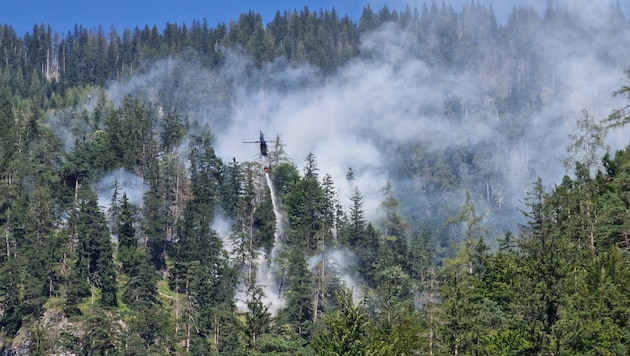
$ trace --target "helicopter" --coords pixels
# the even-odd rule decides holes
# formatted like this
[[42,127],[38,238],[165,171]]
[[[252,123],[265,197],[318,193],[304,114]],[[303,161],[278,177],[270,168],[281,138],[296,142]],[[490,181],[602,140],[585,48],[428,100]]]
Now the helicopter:
[[[263,132],[261,130],[260,132],[260,136],[258,141],[243,141],[243,143],[259,143],[260,145],[260,154],[263,156],[267,157],[268,155],[267,141],[265,141]],[[264,169],[265,173],[268,173],[269,169],[269,167],[265,166]],[[268,141],[271,142],[276,142],[274,141]]]
[[[245,141],[242,143],[259,143],[260,145],[260,152],[262,156],[267,156],[268,154],[267,142],[265,140],[262,131],[260,131],[260,137],[258,141]],[[273,142],[275,141],[271,141],[269,142]]]

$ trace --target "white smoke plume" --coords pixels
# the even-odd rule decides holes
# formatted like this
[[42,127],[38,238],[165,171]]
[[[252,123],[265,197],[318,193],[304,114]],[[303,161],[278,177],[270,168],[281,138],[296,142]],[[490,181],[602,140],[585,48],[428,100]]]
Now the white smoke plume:
[[128,199],[129,203],[137,207],[142,207],[144,193],[149,189],[148,184],[140,177],[121,168],[111,172],[102,178],[95,184],[94,188],[97,193],[99,206],[106,211],[110,209],[114,192],[115,186],[118,185],[118,199],[120,200],[125,193]]
[[[624,31],[605,31],[612,8],[604,4],[590,5],[584,1],[558,4],[573,11],[574,27],[592,35],[592,39],[567,37],[568,29],[553,31],[532,26],[522,28],[519,34],[531,47],[526,50],[544,59],[548,66],[535,69],[528,74],[546,78],[540,102],[518,137],[510,136],[511,118],[499,110],[484,112],[493,105],[491,91],[506,91],[505,83],[519,68],[519,61],[508,54],[492,52],[491,44],[478,43],[479,50],[486,49],[504,63],[505,71],[487,76],[462,68],[450,68],[424,62],[418,54],[432,49],[419,47],[416,36],[389,23],[370,33],[361,33],[361,56],[350,61],[333,73],[325,73],[309,65],[289,65],[282,59],[257,67],[244,55],[226,48],[225,66],[217,70],[207,70],[198,65],[172,59],[157,63],[152,70],[129,81],[113,84],[108,94],[114,99],[130,93],[143,92],[152,100],[166,94],[193,120],[209,124],[215,132],[217,154],[225,160],[250,161],[257,158],[257,147],[241,142],[256,140],[261,129],[269,141],[279,134],[292,160],[300,169],[308,152],[316,156],[321,175],[330,173],[344,205],[349,203],[353,184],[359,187],[364,197],[367,219],[378,220],[382,189],[391,175],[392,162],[406,160],[411,163],[414,157],[392,157],[395,147],[421,143],[427,150],[441,152],[450,149],[473,150],[491,144],[486,153],[485,164],[498,176],[480,187],[462,187],[452,192],[454,199],[463,200],[463,189],[472,189],[474,194],[481,195],[490,190],[501,192],[502,204],[517,213],[525,193],[539,175],[546,185],[558,184],[565,172],[561,162],[566,156],[567,138],[585,108],[594,117],[601,118],[625,103],[625,98],[612,98],[610,94],[624,84],[624,71],[630,57],[630,39]],[[541,19],[544,15],[547,1],[528,1],[512,2],[508,10],[503,2],[491,1],[500,23],[505,24],[509,11],[516,6],[533,6]],[[444,120],[438,115],[453,97],[463,105],[461,117]],[[407,204],[422,203],[422,182],[407,183],[416,185],[415,196],[406,196]],[[627,144],[623,134],[613,133],[609,144],[614,151]],[[350,166],[356,179],[350,183],[344,178]],[[219,95],[221,88],[231,88],[230,95]],[[463,3],[457,0],[452,7],[458,12]],[[410,4],[420,9],[423,3]],[[605,33],[607,37],[599,38],[597,33]]]
[[362,284],[357,273],[357,263],[356,258],[352,252],[344,248],[331,249],[321,254],[314,255],[309,258],[308,263],[309,270],[315,274],[322,269],[322,263],[327,275],[336,277],[344,283],[346,287],[352,291],[354,303],[359,303],[363,296]]
[[234,248],[234,244],[230,237],[231,233],[232,223],[229,218],[225,217],[223,213],[220,211],[215,214],[214,219],[210,227],[215,231],[216,231],[220,238],[221,239],[223,248],[230,254],[230,258],[234,258],[232,252]]
[[268,306],[269,313],[273,316],[277,315],[277,313],[284,305],[284,300],[282,296],[283,288],[281,277],[278,276],[278,270],[270,256],[265,257],[265,254],[260,250],[256,262],[257,267],[256,278],[256,285],[262,289],[264,295],[262,300],[264,304]]
[[[290,65],[281,59],[258,66],[237,50],[225,49],[225,66],[215,70],[209,70],[191,61],[169,59],[158,62],[151,69],[128,80],[109,83],[107,97],[119,105],[125,95],[143,96],[168,110],[176,109],[190,120],[209,125],[215,132],[217,154],[226,162],[234,158],[240,162],[257,160],[259,148],[241,142],[257,140],[261,129],[269,141],[279,134],[293,163],[300,169],[308,153],[316,155],[321,177],[327,173],[332,176],[342,204],[349,205],[353,184],[361,189],[367,220],[377,221],[382,213],[378,208],[383,199],[381,190],[392,176],[393,162],[408,161],[411,167],[414,157],[392,156],[397,147],[419,144],[430,152],[444,152],[450,149],[474,150],[491,144],[483,160],[498,176],[481,187],[456,187],[449,193],[453,200],[463,200],[463,190],[472,189],[478,196],[491,189],[501,193],[502,204],[517,213],[526,192],[539,175],[547,186],[558,183],[565,173],[562,165],[569,134],[573,133],[584,109],[598,119],[626,103],[626,98],[612,98],[611,93],[626,83],[623,73],[630,63],[630,38],[627,27],[618,31],[603,31],[610,25],[610,6],[584,1],[557,1],[573,11],[573,26],[593,35],[588,39],[567,37],[568,29],[551,32],[536,27],[522,28],[520,34],[532,47],[528,49],[550,65],[529,74],[546,78],[540,102],[518,137],[513,137],[507,129],[514,118],[493,107],[491,91],[505,91],[504,82],[519,69],[517,65],[505,65],[506,71],[485,75],[462,68],[450,68],[423,61],[418,54],[432,51],[418,46],[417,36],[392,24],[386,24],[371,33],[361,33],[361,56],[351,60],[331,74],[308,65]],[[109,209],[113,184],[116,180],[134,205],[139,206],[148,187],[135,175],[118,169],[96,183],[100,205]],[[281,288],[274,273],[273,257],[266,258],[261,251],[257,263],[257,284],[262,287],[272,315],[282,307]],[[325,263],[357,293],[354,259],[348,251],[334,250],[326,252]],[[399,194],[405,194],[406,212],[427,209],[421,179],[408,182],[393,182]],[[509,13],[514,6],[532,6],[543,17],[547,0],[490,1],[501,24],[505,25]],[[630,129],[610,131],[607,142],[613,151],[627,146]],[[77,133],[63,131],[65,115],[50,117],[51,125],[60,127],[65,149],[71,148]],[[229,223],[219,215],[212,226],[222,237],[226,250],[230,251]],[[440,114],[454,97],[463,105],[461,117],[444,120]],[[499,62],[519,62],[504,53],[495,53]],[[237,294],[239,308],[244,309],[244,292]],[[388,8],[402,10],[406,4],[396,1]],[[478,48],[492,53],[491,44],[479,43]],[[349,167],[355,173],[351,183],[345,178]],[[455,11],[462,8],[464,1],[453,1]],[[622,8],[628,15],[630,5],[622,3]],[[80,131],[89,133],[91,128],[81,126]],[[421,9],[423,2],[409,4]],[[415,212],[422,217],[430,212]]]

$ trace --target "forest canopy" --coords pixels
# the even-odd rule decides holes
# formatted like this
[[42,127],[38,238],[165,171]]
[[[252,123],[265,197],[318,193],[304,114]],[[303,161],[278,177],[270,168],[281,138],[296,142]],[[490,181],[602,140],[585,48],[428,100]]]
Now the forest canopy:
[[[550,3],[543,14],[525,6],[515,7],[504,25],[498,22],[492,8],[474,0],[456,10],[446,2],[399,9],[365,7],[357,22],[332,10],[279,11],[266,25],[254,11],[244,13],[235,21],[211,27],[204,21],[106,32],[79,26],[63,35],[42,24],[20,38],[10,24],[0,26],[0,222],[4,244],[0,258],[0,342],[3,354],[332,354],[383,355],[442,354],[628,354],[630,306],[630,148],[628,140],[628,93],[629,23],[619,6],[595,5],[596,12]],[[269,152],[258,150],[263,131]]]

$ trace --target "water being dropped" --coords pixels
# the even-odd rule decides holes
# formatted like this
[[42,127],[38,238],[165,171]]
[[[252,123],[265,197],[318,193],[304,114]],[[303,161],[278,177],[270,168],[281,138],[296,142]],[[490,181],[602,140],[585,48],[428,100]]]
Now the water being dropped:
[[274,234],[274,245],[271,252],[271,261],[275,260],[280,247],[282,243],[283,230],[282,215],[279,210],[277,200],[271,179],[267,171],[265,174],[266,181],[269,188],[271,198],[273,207],[274,214],[276,221],[276,226]]
[[281,273],[278,267],[277,258],[283,244],[282,237],[284,232],[283,221],[283,217],[279,208],[272,182],[268,172],[265,172],[265,177],[269,190],[276,222],[274,237],[274,244],[268,257],[264,259],[264,253],[260,252],[257,262],[258,267],[256,278],[256,284],[262,287],[264,295],[263,301],[269,306],[269,311],[272,315],[276,315],[277,311],[283,306],[282,293],[284,283]]

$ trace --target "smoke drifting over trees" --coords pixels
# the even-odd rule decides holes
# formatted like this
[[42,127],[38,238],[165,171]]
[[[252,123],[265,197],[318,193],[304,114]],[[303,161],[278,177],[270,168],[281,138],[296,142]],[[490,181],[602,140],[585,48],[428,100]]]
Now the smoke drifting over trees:
[[[310,152],[318,158],[321,171],[331,174],[345,204],[349,203],[352,187],[344,178],[349,166],[355,171],[355,184],[361,188],[366,200],[366,211],[372,220],[378,218],[379,192],[389,178],[393,179],[407,214],[425,215],[446,202],[454,208],[462,203],[465,190],[470,190],[478,201],[496,211],[489,218],[515,218],[525,191],[538,175],[549,184],[559,182],[564,172],[558,162],[565,160],[568,135],[574,132],[584,109],[595,118],[602,118],[623,102],[622,98],[612,98],[611,94],[621,83],[628,53],[627,25],[619,8],[612,6],[597,6],[597,11],[587,11],[586,5],[549,7],[544,14],[526,6],[514,8],[504,24],[498,23],[490,9],[482,4],[466,4],[459,13],[449,5],[419,7],[420,15],[401,11],[397,21],[387,22],[361,34],[359,50],[361,54],[331,72],[306,64],[292,64],[281,58],[271,62],[255,63],[245,51],[226,47],[224,65],[215,70],[207,70],[193,62],[175,59],[158,62],[148,73],[111,85],[108,93],[111,99],[144,91],[151,98],[169,102],[191,120],[210,125],[215,132],[217,153],[226,160],[235,157],[239,162],[255,159],[256,149],[241,142],[252,140],[260,129],[270,138],[279,135],[292,161],[299,165]],[[439,164],[445,164],[454,176],[446,190],[434,186],[440,178]],[[626,143],[612,136],[612,149],[619,149]],[[503,228],[511,229],[510,223],[500,223]],[[374,11],[374,20],[383,14]],[[404,23],[405,15],[413,16]]]
[[[531,7],[524,2],[508,11],[476,2],[432,3],[378,9],[366,6],[357,23],[331,10],[280,12],[265,25],[253,11],[215,29],[197,21],[188,28],[169,24],[161,34],[156,27],[110,35],[81,28],[56,40],[44,29],[0,54],[0,81],[8,86],[0,95],[0,180],[0,223],[7,252],[0,254],[0,335],[39,347],[46,353],[117,351],[190,354],[287,352],[306,355],[332,349],[373,354],[462,353],[570,354],[613,344],[619,355],[630,349],[627,331],[629,222],[627,184],[628,150],[612,153],[628,145],[628,127],[610,130],[604,125],[628,122],[623,110],[606,122],[609,113],[627,105],[627,86],[622,88],[630,54],[630,24],[619,5],[603,6],[582,2]],[[40,330],[52,320],[65,320],[52,337]],[[601,337],[586,346],[581,335],[603,330]],[[266,135],[268,155],[255,144],[261,131]],[[12,40],[9,26],[1,29],[2,41]]]

